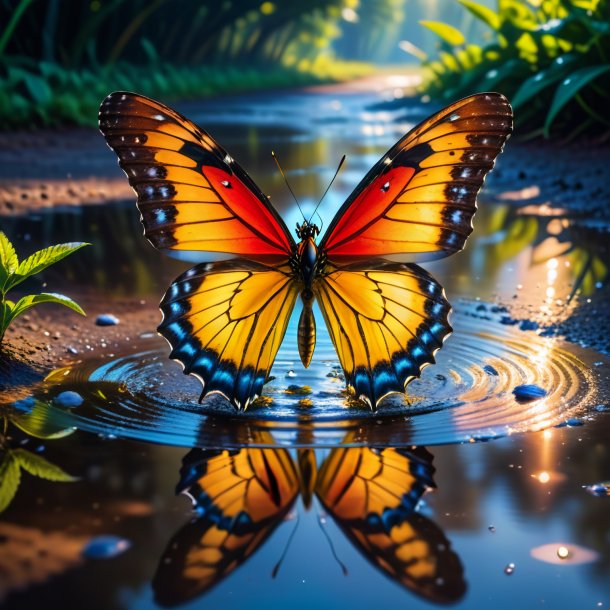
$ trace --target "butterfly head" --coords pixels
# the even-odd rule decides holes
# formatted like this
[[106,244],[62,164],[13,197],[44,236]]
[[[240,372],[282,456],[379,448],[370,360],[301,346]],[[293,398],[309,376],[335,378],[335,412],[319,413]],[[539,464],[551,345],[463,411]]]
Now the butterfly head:
[[319,234],[320,230],[317,225],[305,221],[301,224],[297,223],[296,228],[297,237],[301,240],[315,239]]

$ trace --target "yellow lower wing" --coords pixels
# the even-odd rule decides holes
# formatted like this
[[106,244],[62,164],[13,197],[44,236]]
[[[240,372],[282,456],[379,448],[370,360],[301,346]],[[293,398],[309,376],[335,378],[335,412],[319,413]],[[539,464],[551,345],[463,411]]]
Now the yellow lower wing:
[[448,321],[450,306],[439,283],[417,265],[396,263],[380,259],[339,267],[328,264],[326,272],[315,281],[314,290],[346,377],[346,382],[359,398],[375,408],[383,397],[393,392],[403,392],[409,381],[419,376],[424,366],[434,362],[434,354],[451,331]]
[[163,605],[171,606],[183,603],[207,591],[238,567],[255,552],[282,521],[293,504],[299,490],[298,476],[288,450],[280,449],[243,449],[235,451],[205,451],[194,449],[183,460],[182,477],[177,490],[187,493],[193,500],[199,516],[184,527],[170,540],[153,581],[156,600]]
[[461,563],[442,532],[435,524],[414,510],[425,490],[435,486],[433,479],[432,455],[422,447],[410,450],[363,448],[334,449],[320,468],[316,488],[317,496],[328,512],[364,556],[387,575],[418,595],[439,602],[455,602],[463,595],[465,588]]
[[183,365],[185,373],[195,375],[204,384],[201,398],[211,393],[220,393],[229,399],[238,408],[246,408],[253,399],[260,394],[283,338],[298,292],[298,285],[294,280],[289,266],[269,266],[243,259],[232,260],[198,265],[181,276],[171,285],[160,306],[165,318],[158,329],[172,347],[171,357]]

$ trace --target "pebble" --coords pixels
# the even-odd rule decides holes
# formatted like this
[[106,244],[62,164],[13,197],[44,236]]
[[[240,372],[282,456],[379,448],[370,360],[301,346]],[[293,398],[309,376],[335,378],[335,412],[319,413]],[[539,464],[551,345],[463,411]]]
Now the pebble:
[[98,326],[113,326],[119,324],[119,319],[115,316],[111,314],[101,314],[96,318],[95,323]]
[[520,330],[525,331],[537,330],[539,328],[539,324],[537,322],[530,320],[522,320],[519,325]]
[[599,483],[589,485],[583,487],[587,492],[595,496],[599,497],[610,496],[610,481]]
[[546,390],[534,384],[525,384],[514,387],[513,393],[518,403],[527,403],[545,397],[547,394]]
[[59,394],[53,398],[53,403],[58,406],[65,408],[75,408],[80,406],[84,401],[83,397],[76,392],[72,391],[64,391]]
[[127,551],[131,546],[131,542],[125,538],[109,535],[104,535],[93,538],[89,541],[82,550],[82,554],[85,558],[92,559],[107,559],[115,557]]

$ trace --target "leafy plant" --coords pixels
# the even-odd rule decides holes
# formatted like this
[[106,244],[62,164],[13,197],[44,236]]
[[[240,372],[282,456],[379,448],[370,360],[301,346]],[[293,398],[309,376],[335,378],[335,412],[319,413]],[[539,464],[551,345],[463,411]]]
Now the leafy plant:
[[361,62],[337,62],[330,45],[340,34],[343,10],[355,12],[359,0],[311,0],[305,3],[288,3],[253,0],[220,3],[215,0],[182,0],[180,10],[176,12],[175,3],[164,0],[143,3],[120,0],[109,2],[68,0],[39,3],[28,0],[6,0],[0,3],[0,129],[62,124],[94,125],[101,100],[112,90],[134,90],[165,101],[268,88],[305,85],[343,80],[372,71],[372,65]]
[[457,0],[472,16],[487,27],[491,40],[486,46],[470,45],[461,32],[452,26],[438,22],[421,22],[439,38],[440,46],[437,59],[424,58],[426,76],[423,89],[433,98],[451,100],[479,91],[496,90],[505,94],[513,105],[518,123],[528,127],[531,135],[550,137],[552,131],[573,137],[584,131],[610,127],[606,109],[610,101],[610,0],[498,0],[498,11],[493,10],[472,0]]
[[4,511],[12,501],[19,487],[21,480],[21,474],[23,470],[36,477],[55,482],[72,482],[79,479],[68,474],[61,468],[38,455],[22,448],[12,449],[6,448],[0,464],[0,512]]
[[7,293],[28,278],[40,272],[88,244],[79,242],[60,244],[48,247],[34,253],[20,262],[12,244],[4,233],[0,231],[0,344],[8,327],[14,319],[33,306],[45,302],[61,304],[82,315],[86,314],[79,305],[67,296],[54,293],[45,293],[23,296],[16,302],[11,301],[6,298]]

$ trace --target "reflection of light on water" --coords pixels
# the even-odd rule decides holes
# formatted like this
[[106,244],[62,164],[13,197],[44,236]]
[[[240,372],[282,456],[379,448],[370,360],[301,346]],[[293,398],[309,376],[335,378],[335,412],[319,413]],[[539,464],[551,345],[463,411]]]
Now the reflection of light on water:
[[593,562],[597,560],[599,555],[596,551],[574,544],[569,544],[562,542],[557,542],[539,546],[534,548],[530,551],[531,556],[536,559],[548,563],[559,565],[575,565]]
[[566,480],[566,475],[560,472],[543,470],[538,473],[531,474],[530,477],[536,480],[543,485],[548,485],[557,484],[562,482]]
[[385,132],[384,126],[380,125],[370,125],[366,124],[362,126],[362,133],[367,136],[383,136]]
[[537,475],[530,475],[534,478],[537,478],[541,483],[545,484],[549,482],[551,478],[550,474],[546,471],[542,471],[544,472],[541,472]]

